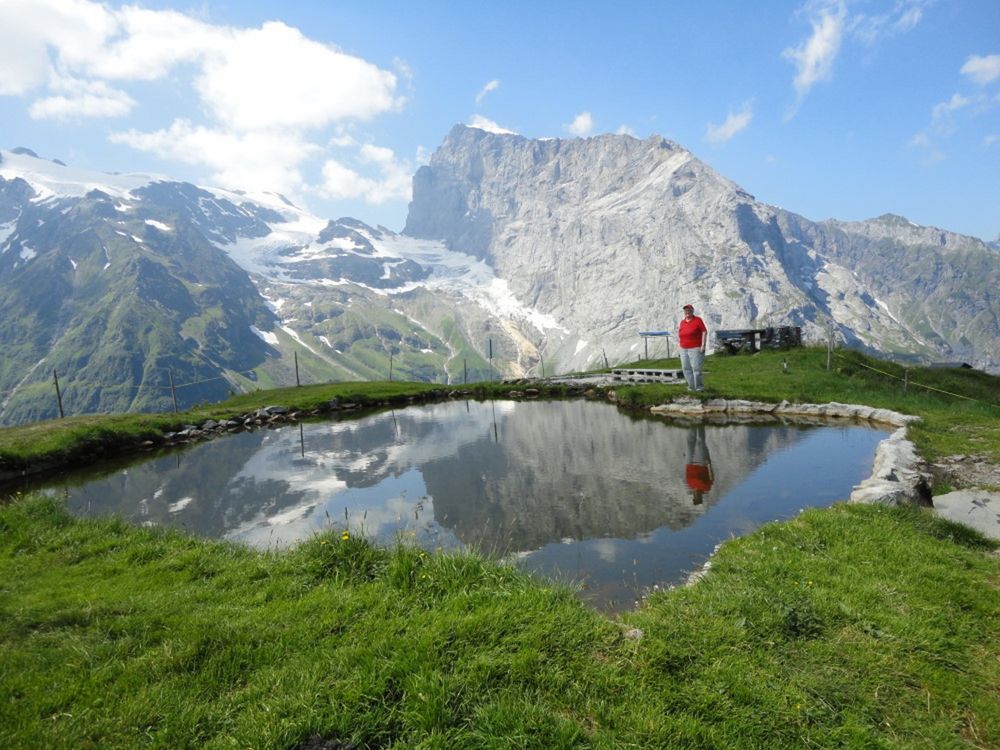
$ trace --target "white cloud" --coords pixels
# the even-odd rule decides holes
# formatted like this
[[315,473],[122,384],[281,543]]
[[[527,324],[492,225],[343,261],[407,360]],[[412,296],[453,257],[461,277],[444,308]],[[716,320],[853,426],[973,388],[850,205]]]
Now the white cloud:
[[846,11],[842,3],[833,6],[821,8],[817,16],[811,20],[812,32],[808,39],[796,47],[784,50],[782,56],[793,62],[797,69],[793,83],[800,101],[816,83],[826,80],[830,77],[833,65],[841,45],[846,17]]
[[956,92],[949,100],[935,105],[932,111],[932,124],[936,131],[943,132],[947,132],[953,129],[952,120],[951,116],[956,112],[972,104],[972,100]]
[[[177,118],[170,126],[145,132],[129,129],[110,134],[111,140],[164,158],[208,168],[211,181],[226,187],[275,190],[292,195],[310,190],[302,178],[302,164],[331,148],[358,149],[356,157],[375,174],[350,183],[332,167],[324,171],[325,184],[333,185],[329,192],[357,193],[374,202],[409,198],[410,165],[375,147],[360,147],[345,126],[400,109],[404,100],[396,93],[397,75],[331,45],[314,40],[282,22],[268,22],[257,28],[241,28],[209,23],[179,11],[148,9],[132,5],[117,8],[91,0],[0,0],[0,95],[37,94],[28,112],[35,118],[121,117],[140,107],[123,86],[137,81],[154,82],[170,77],[172,85],[189,85],[208,118],[203,124]],[[309,132],[337,126],[336,136],[319,135],[324,148],[310,141]],[[405,77],[409,69],[397,59],[396,66]]]
[[194,82],[204,103],[222,123],[239,131],[281,127],[316,127],[347,119],[366,119],[397,108],[401,104],[394,96],[395,76],[365,61],[306,38],[298,30],[277,22],[269,22],[261,28],[240,31],[215,54],[208,55],[202,73]]
[[975,83],[981,85],[985,85],[994,81],[1000,78],[1000,54],[984,56],[974,55],[969,57],[961,68],[960,72],[968,77]]
[[751,103],[747,101],[739,113],[730,112],[723,124],[717,126],[713,123],[708,124],[705,137],[710,143],[724,143],[748,126],[753,116]]
[[485,96],[490,92],[498,89],[500,85],[500,80],[495,79],[488,82],[480,91],[477,95],[475,100],[477,105],[479,105]]
[[63,92],[56,96],[46,97],[35,101],[29,108],[29,115],[36,119],[65,119],[77,117],[120,117],[128,114],[136,106],[136,102],[124,92],[110,87],[102,81],[83,81],[65,78],[53,85],[53,90]]
[[336,199],[351,199],[363,197],[373,186],[373,181],[363,176],[337,161],[332,159],[325,162],[322,169],[323,177],[323,184],[321,190],[325,196]]
[[359,151],[359,159],[364,163],[373,164],[377,166],[380,172],[380,179],[374,182],[365,197],[371,203],[380,204],[393,199],[410,200],[412,193],[412,175],[415,169],[411,163],[398,160],[394,152],[388,148],[367,144]]
[[587,137],[593,132],[593,120],[591,114],[585,111],[577,115],[572,122],[564,126],[568,132],[579,137]]
[[479,115],[474,115],[470,120],[468,124],[469,127],[477,128],[485,131],[497,134],[508,134],[517,135],[516,132],[505,128],[499,125],[495,122]]
[[195,125],[186,120],[175,120],[169,128],[145,133],[132,130],[110,134],[111,142],[124,143],[138,150],[154,154],[161,158],[206,167],[212,170],[211,180],[223,187],[243,189],[276,191],[292,196],[299,194],[306,188],[300,170],[300,165],[321,150],[295,133],[261,132],[237,133]]
[[991,134],[986,136],[985,136],[983,140],[984,146],[989,147],[1000,140],[1000,134]]
[[887,12],[876,15],[868,15],[859,13],[850,18],[847,25],[852,35],[858,38],[865,44],[873,45],[881,39],[908,32],[914,28],[922,21],[925,8],[936,0],[895,0],[894,4]]
[[357,146],[357,142],[355,138],[349,134],[343,133],[332,137],[328,141],[326,146],[330,147],[344,148]]
[[796,103],[785,116],[791,118],[806,96],[816,84],[831,79],[835,62],[846,40],[850,38],[871,46],[883,39],[910,31],[922,21],[925,8],[935,0],[896,0],[887,12],[876,15],[848,12],[848,4],[843,0],[811,0],[804,5],[802,10],[810,15],[811,34],[797,46],[785,49],[781,55],[797,67],[793,82],[796,93]]
[[366,144],[361,147],[359,155],[362,160],[369,163],[384,165],[393,163],[395,159],[394,153],[391,149],[370,144]]
[[396,199],[409,200],[411,196],[413,165],[408,162],[399,160],[391,149],[370,144],[366,144],[359,149],[358,160],[363,165],[375,166],[379,174],[377,179],[363,174],[340,161],[330,159],[325,162],[322,169],[323,183],[318,192],[328,198],[341,199],[362,199],[368,203],[377,204]]
[[637,137],[635,132],[629,125],[623,124],[616,130],[616,134],[621,135],[628,135],[633,137]]
[[117,10],[88,0],[5,0],[0,6],[0,94],[22,94],[41,87],[52,87],[61,78],[73,78],[89,83],[162,79],[184,63],[194,64],[194,87],[204,107],[225,127],[248,131],[280,127],[313,128],[349,119],[363,120],[400,108],[402,101],[395,93],[396,76],[362,59],[304,36],[299,30],[276,21],[257,28],[237,28],[208,24],[174,10],[151,10],[129,5]]
[[72,61],[75,67],[94,77],[111,80],[156,80],[169,74],[174,67],[182,63],[192,62],[203,64],[207,55],[223,49],[236,31],[227,27],[212,26],[173,10],[157,11],[127,5],[115,14],[117,28],[113,39],[92,54],[82,55]]
[[[112,14],[103,5],[85,0],[3,0],[0,4],[0,95],[17,95],[24,94],[45,85],[58,65],[67,65],[81,59],[92,59],[99,55],[105,39],[115,31],[117,25]],[[54,60],[50,49],[56,53]]]

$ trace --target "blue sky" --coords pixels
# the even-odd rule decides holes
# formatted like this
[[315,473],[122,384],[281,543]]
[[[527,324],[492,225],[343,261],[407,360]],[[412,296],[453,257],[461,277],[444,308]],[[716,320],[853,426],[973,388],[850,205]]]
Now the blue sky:
[[488,123],[530,137],[576,137],[621,132],[644,138],[654,133],[675,140],[761,200],[815,219],[859,220],[891,211],[921,223],[995,240],[1000,234],[1000,3],[996,0],[823,0],[819,2],[469,2],[150,2],[137,6],[76,0],[0,0],[0,148],[25,147],[76,166],[99,170],[154,172],[207,185],[277,190],[325,217],[351,216],[399,231],[404,224],[412,174],[456,123]]

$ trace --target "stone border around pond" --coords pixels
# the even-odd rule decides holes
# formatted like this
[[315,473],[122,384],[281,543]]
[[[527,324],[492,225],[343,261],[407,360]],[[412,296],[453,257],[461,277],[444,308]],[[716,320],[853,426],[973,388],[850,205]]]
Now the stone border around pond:
[[906,438],[906,427],[920,421],[919,417],[868,406],[833,402],[825,404],[803,404],[787,402],[769,403],[740,400],[712,399],[703,402],[695,399],[683,399],[650,408],[653,414],[669,417],[710,419],[718,416],[758,419],[787,419],[803,421],[847,419],[857,421],[865,421],[897,427],[890,436],[877,445],[871,477],[854,487],[847,501],[874,504],[931,506],[931,475],[929,467],[918,455],[912,442]]

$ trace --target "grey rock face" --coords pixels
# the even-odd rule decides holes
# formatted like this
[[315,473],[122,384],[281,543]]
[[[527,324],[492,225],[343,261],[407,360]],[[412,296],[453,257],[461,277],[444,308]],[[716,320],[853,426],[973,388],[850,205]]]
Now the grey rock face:
[[998,368],[999,310],[995,289],[1000,287],[996,250],[980,240],[913,224],[899,217],[885,216],[861,223],[815,222],[758,201],[678,145],[658,136],[644,140],[612,135],[570,140],[536,140],[456,126],[416,178],[405,234],[444,241],[449,248],[486,259],[521,302],[555,318],[564,330],[534,337],[543,357],[565,371],[597,364],[604,353],[618,361],[640,355],[639,330],[674,330],[683,303],[692,302],[712,329],[785,325],[802,325],[806,338],[820,339],[832,321],[840,340],[875,351],[917,354],[929,359],[965,359],[982,368]]

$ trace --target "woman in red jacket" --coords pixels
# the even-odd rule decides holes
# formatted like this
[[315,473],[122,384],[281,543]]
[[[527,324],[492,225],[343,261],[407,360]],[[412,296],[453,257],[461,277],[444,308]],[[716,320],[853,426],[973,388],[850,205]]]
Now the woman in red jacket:
[[702,368],[707,341],[707,328],[703,320],[694,314],[694,309],[692,305],[688,304],[683,306],[684,318],[679,324],[678,339],[680,350],[681,365],[688,387],[689,391],[703,391]]

